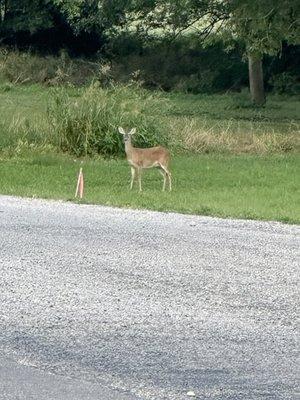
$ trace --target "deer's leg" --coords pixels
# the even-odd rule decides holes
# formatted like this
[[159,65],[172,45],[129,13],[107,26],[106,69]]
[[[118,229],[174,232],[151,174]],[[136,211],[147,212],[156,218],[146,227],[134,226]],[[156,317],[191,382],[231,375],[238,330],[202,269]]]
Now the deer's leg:
[[161,164],[160,165],[162,169],[166,175],[168,179],[169,183],[169,191],[171,191],[172,190],[171,175],[170,171],[167,168],[167,167]]
[[159,170],[159,171],[162,175],[164,179],[163,182],[163,186],[162,191],[165,191],[166,182],[167,176],[166,172],[163,170]]
[[130,189],[134,188],[133,187],[133,185],[136,173],[136,169],[133,167],[131,167],[131,178]]
[[141,178],[141,172],[142,172],[141,168],[138,168],[137,172],[138,176],[139,189],[140,193],[142,191]]
[[169,185],[169,191],[173,190],[172,189],[172,185],[171,174],[169,171],[168,175]]

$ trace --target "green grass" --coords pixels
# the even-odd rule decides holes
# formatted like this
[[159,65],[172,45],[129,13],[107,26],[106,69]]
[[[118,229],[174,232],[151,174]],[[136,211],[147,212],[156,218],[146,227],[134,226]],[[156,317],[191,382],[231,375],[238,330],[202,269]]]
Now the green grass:
[[165,211],[169,211],[226,217],[272,220],[294,223],[300,223],[300,194],[299,187],[300,165],[298,157],[294,155],[260,157],[256,156],[224,156],[210,155],[178,156],[173,159],[172,168],[174,190],[170,193],[161,191],[162,181],[161,175],[155,170],[145,171],[143,175],[143,192],[139,193],[136,186],[133,191],[129,191],[130,170],[125,160],[92,160],[74,161],[71,157],[55,155],[41,155],[37,154],[18,159],[1,160],[0,188],[2,194],[70,200],[74,201],[74,196],[77,174],[80,166],[83,166],[85,182],[84,202],[88,203]]
[[28,86],[24,85],[15,85],[4,83],[0,86],[0,110],[2,122],[10,123],[13,118],[28,118],[29,120],[36,121],[45,113],[50,91],[49,89],[39,85],[32,85]]
[[178,93],[172,93],[167,96],[174,104],[174,114],[180,116],[191,116],[199,118],[206,118],[211,120],[220,121],[229,120],[249,122],[274,124],[274,128],[278,128],[278,123],[280,123],[280,129],[283,126],[289,126],[291,122],[300,122],[299,107],[300,109],[300,101],[299,96],[282,96],[270,94],[267,98],[267,103],[265,107],[261,108],[256,108],[251,105],[249,94],[246,90],[240,93],[219,94],[209,95],[204,94],[192,95],[185,95]]
[[[171,136],[178,145],[173,148],[172,174],[174,190],[170,193],[161,193],[162,177],[156,170],[145,171],[143,175],[143,192],[129,191],[130,170],[125,160],[86,159],[82,161],[85,179],[85,191],[84,202],[134,208],[138,208],[216,216],[281,221],[291,223],[300,223],[300,159],[299,155],[300,123],[300,103],[297,97],[287,98],[270,96],[266,107],[260,110],[252,108],[244,94],[210,95],[165,94],[172,105],[155,116],[170,127]],[[61,154],[47,143],[48,126],[46,112],[51,89],[37,85],[9,85],[5,83],[0,86],[0,193],[13,195],[70,200],[74,201],[76,180],[81,161],[71,156]],[[68,94],[75,98],[81,95],[84,89],[68,88]]]
[[[287,97],[269,95],[266,108],[258,109],[251,107],[248,92],[219,95],[201,95],[165,94],[170,103],[170,107],[163,109],[155,116],[157,120],[169,127],[169,131],[175,147],[189,152],[206,153],[238,154],[245,153],[260,154],[300,152],[300,97]],[[9,144],[15,144],[20,137],[36,143],[47,139],[51,134],[46,115],[47,106],[53,89],[38,85],[14,85],[3,83],[0,86],[0,150]],[[84,88],[69,88],[65,89],[74,100],[83,94]]]

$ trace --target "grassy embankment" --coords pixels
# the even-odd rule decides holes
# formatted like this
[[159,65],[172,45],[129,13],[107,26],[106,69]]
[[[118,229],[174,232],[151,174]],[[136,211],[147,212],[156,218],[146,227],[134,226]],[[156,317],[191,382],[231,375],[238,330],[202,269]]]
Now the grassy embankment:
[[[73,200],[77,173],[80,165],[84,166],[85,186],[85,202],[166,211],[174,211],[226,217],[248,218],[300,223],[300,203],[299,182],[300,172],[299,149],[299,113],[300,103],[295,99],[271,98],[266,108],[260,111],[249,107],[241,95],[168,95],[172,108],[167,112],[157,116],[169,125],[175,146],[172,167],[174,190],[170,193],[161,193],[161,175],[155,170],[145,172],[143,178],[143,192],[139,194],[136,187],[132,193],[129,189],[130,172],[125,159],[79,158],[61,153],[42,141],[44,133],[48,130],[46,112],[50,89],[39,86],[12,86],[4,84],[0,92],[0,163],[1,167],[0,182],[0,193],[58,199]],[[30,124],[35,127],[30,140],[19,128]],[[70,93],[75,99],[79,97],[82,89],[69,89]]]

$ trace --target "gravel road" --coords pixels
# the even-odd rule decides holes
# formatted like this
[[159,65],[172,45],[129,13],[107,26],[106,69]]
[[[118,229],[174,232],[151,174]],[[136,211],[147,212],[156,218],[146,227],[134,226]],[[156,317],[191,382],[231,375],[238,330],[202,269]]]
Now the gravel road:
[[[297,399],[297,326],[298,299],[297,286],[300,251],[300,227],[276,223],[247,221],[117,209],[105,207],[0,196],[0,355],[29,374],[31,369],[40,374],[47,374],[88,385],[100,385],[120,397],[157,400],[185,400],[187,391],[194,391],[198,399],[245,399]],[[0,375],[2,386],[7,374],[1,368]],[[108,400],[99,389],[99,400]],[[54,395],[47,400],[57,399]]]

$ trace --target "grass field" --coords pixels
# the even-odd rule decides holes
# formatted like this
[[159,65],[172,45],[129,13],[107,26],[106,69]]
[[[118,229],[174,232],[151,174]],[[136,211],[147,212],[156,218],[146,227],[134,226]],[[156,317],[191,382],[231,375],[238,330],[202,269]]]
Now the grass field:
[[[295,98],[287,99],[271,97],[266,109],[258,110],[250,108],[243,95],[166,95],[172,106],[168,112],[160,115],[173,129],[172,133],[180,145],[173,153],[172,170],[175,189],[170,193],[161,193],[162,179],[156,170],[145,171],[143,178],[143,192],[129,190],[130,171],[125,159],[102,159],[98,157],[80,159],[60,153],[43,142],[43,135],[47,128],[46,110],[50,89],[39,86],[10,86],[3,83],[0,87],[0,112],[2,117],[0,123],[0,193],[24,196],[74,200],[77,173],[81,164],[84,170],[85,184],[84,202],[127,207],[200,214],[217,216],[281,221],[291,223],[300,223],[300,203],[299,118],[300,102]],[[35,126],[34,133],[38,136],[36,144],[34,135],[30,141],[18,131],[19,125]],[[75,98],[79,96],[81,89],[70,89],[70,94]]]
[[286,156],[282,155],[265,157],[251,156],[225,156],[209,155],[177,156],[172,163],[172,171],[174,179],[174,190],[170,193],[161,191],[162,179],[158,171],[150,170],[143,173],[143,192],[139,193],[137,189],[129,191],[130,170],[125,160],[87,160],[78,162],[69,157],[56,155],[31,155],[26,158],[2,160],[0,164],[1,168],[0,183],[1,193],[22,196],[74,200],[77,174],[80,166],[84,166],[85,190],[84,202],[136,208],[143,208],[164,211],[175,211],[205,215],[282,221],[292,223],[300,223],[300,195],[299,186],[300,164],[297,156]]
[[[170,128],[170,134],[180,149],[195,153],[215,153],[238,154],[243,153],[260,154],[300,152],[300,99],[296,96],[287,98],[269,95],[267,106],[259,110],[250,106],[248,93],[232,93],[221,95],[199,95],[167,94],[163,96],[169,101],[170,106],[162,109],[159,115],[154,116]],[[29,139],[40,143],[49,134],[47,124],[46,111],[51,97],[52,89],[38,85],[13,85],[7,83],[0,85],[0,150],[9,143],[13,143],[20,137],[24,140],[29,133]],[[82,95],[84,88],[67,88],[68,93],[74,101]]]

